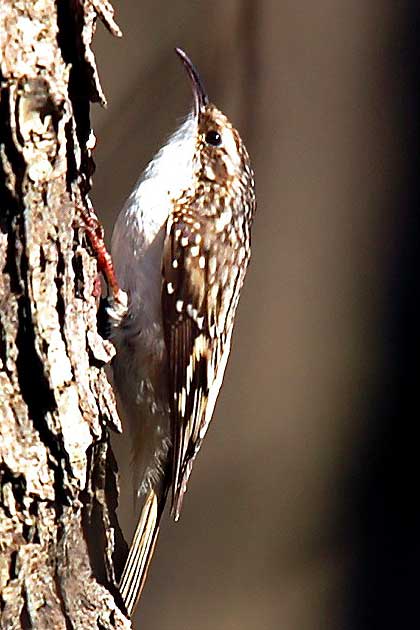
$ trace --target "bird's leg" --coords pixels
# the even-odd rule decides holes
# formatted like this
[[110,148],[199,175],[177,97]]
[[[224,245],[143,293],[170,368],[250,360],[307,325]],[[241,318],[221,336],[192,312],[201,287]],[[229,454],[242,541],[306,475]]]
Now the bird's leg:
[[[113,263],[112,258],[106,247],[104,240],[104,231],[102,226],[94,211],[92,206],[86,208],[78,204],[77,208],[83,223],[84,228],[96,258],[99,270],[104,276],[111,294],[106,301],[106,311],[112,310],[113,319],[121,321],[127,312],[128,302],[127,294],[120,288],[116,275]],[[95,281],[95,291],[98,291],[98,283]]]
[[121,292],[116,276],[111,256],[106,247],[104,240],[104,230],[92,207],[88,209],[78,204],[77,208],[83,221],[83,225],[94,253],[97,260],[99,270],[103,273],[108,286],[110,289],[114,300],[119,301],[120,292]]

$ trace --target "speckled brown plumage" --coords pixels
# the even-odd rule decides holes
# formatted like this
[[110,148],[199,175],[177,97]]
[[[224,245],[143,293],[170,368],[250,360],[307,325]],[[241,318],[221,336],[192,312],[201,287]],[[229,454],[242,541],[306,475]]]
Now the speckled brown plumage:
[[[184,193],[175,203],[167,224],[167,235],[164,246],[162,307],[166,341],[169,355],[174,431],[173,499],[172,508],[175,519],[179,517],[183,496],[195,457],[200,448],[209,423],[223,374],[218,376],[219,368],[224,370],[223,355],[229,352],[232,329],[237,305],[250,255],[250,232],[255,206],[254,181],[248,154],[238,134],[224,114],[210,104],[199,117],[196,151],[197,166],[194,186]],[[232,141],[229,147],[207,145],[205,139],[209,131],[215,131],[223,138],[229,137]],[[218,390],[211,395],[212,387]]]
[[194,108],[191,114],[154,158],[132,192],[115,225],[112,243],[112,251],[118,279],[129,299],[127,312],[121,318],[115,306],[110,311],[116,355],[113,364],[114,381],[125,423],[129,425],[133,452],[133,469],[139,520],[120,584],[120,592],[129,613],[133,611],[144,583],[148,565],[156,542],[160,521],[168,492],[172,486],[172,515],[178,520],[191,469],[212,417],[229,354],[235,314],[250,255],[250,233],[255,206],[254,179],[247,152],[239,135],[225,115],[209,102],[195,69],[183,51],[177,50],[193,84]]

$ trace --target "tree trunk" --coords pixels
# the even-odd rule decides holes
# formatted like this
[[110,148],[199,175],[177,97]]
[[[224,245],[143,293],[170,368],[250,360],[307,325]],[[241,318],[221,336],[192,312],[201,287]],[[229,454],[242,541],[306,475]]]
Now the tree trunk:
[[113,396],[103,368],[112,356],[112,346],[99,336],[96,327],[97,303],[94,294],[97,267],[84,231],[79,208],[89,208],[88,192],[94,167],[91,156],[94,140],[89,121],[89,101],[104,101],[90,45],[98,15],[113,34],[120,34],[113,20],[113,11],[107,0],[2,0],[0,11],[1,83],[0,114],[0,341],[0,394],[1,416],[0,445],[0,627],[4,629],[127,629],[132,627],[120,609],[113,564],[115,547],[121,548],[120,534],[115,515],[117,500],[116,471],[109,444],[108,428],[120,429]]

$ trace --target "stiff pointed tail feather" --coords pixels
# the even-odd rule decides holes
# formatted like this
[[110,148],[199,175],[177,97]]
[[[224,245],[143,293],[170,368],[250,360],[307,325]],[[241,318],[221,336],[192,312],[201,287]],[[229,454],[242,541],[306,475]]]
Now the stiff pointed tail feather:
[[136,607],[142,591],[146,578],[148,569],[153,553],[159,530],[159,523],[165,501],[159,501],[155,491],[151,489],[148,494],[144,503],[135,532],[128,557],[120,580],[119,589],[128,614],[131,617]]

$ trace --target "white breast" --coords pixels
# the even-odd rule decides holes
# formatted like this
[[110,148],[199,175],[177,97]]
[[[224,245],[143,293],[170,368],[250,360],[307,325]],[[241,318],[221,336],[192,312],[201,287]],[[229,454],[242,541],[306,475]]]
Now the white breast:
[[160,319],[161,261],[166,222],[171,211],[173,202],[192,184],[192,165],[195,146],[196,130],[196,118],[191,114],[173,135],[150,163],[134,188],[118,218],[113,233],[111,249],[118,280],[122,288],[130,293],[134,312],[141,306],[146,318],[151,322]]

